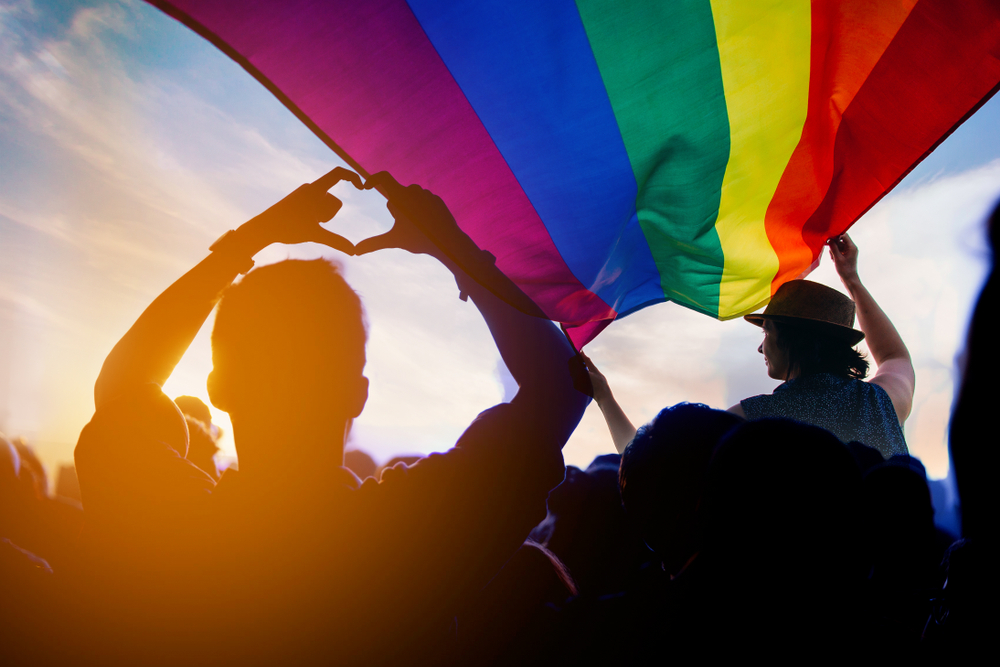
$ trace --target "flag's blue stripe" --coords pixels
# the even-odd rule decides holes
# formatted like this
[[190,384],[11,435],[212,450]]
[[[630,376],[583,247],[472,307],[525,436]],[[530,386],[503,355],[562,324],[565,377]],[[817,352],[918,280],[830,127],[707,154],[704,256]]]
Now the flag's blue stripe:
[[546,227],[567,265],[579,280],[619,313],[664,298],[658,271],[636,216],[637,184],[608,97],[576,7],[572,0],[518,0],[475,2],[442,2],[438,0],[407,0],[412,11],[484,125]]

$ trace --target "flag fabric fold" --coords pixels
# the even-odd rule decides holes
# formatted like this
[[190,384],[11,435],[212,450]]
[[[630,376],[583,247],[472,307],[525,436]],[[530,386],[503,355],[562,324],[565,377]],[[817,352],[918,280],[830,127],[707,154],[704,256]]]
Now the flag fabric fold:
[[583,345],[615,318],[668,299],[723,320],[761,307],[782,283],[807,273],[828,238],[844,232],[1000,86],[1000,4],[990,0],[696,0],[611,2],[607,0],[483,1],[150,0],[153,4],[213,42],[250,72],[359,173],[389,171],[402,183],[418,183],[443,197],[460,225],[550,318],[565,324],[576,344]]

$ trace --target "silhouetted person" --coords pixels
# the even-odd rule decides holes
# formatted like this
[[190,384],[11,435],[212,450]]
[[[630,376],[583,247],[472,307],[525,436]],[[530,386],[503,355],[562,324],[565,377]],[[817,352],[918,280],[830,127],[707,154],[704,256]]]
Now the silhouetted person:
[[621,458],[617,454],[597,457],[584,471],[571,465],[567,467],[565,481],[549,493],[547,518],[532,531],[532,538],[551,550],[569,569],[582,595],[594,597],[619,593],[634,583],[639,572],[654,556],[628,524],[618,487],[618,465]]
[[919,639],[931,610],[930,601],[943,584],[941,565],[945,552],[955,538],[934,526],[934,510],[924,467],[918,460],[908,456],[897,456],[869,471],[864,477],[863,487],[865,494],[868,534],[867,539],[873,563],[870,584],[874,610],[887,630],[893,625],[901,640],[913,645]]
[[[575,616],[562,645],[571,645],[569,659],[636,664],[650,660],[707,661],[756,655],[772,659],[854,655],[870,645],[862,594],[868,568],[863,554],[860,474],[848,449],[831,434],[819,428],[787,420],[766,420],[741,424],[735,414],[684,404],[666,410],[639,432],[623,457],[622,490],[627,509],[667,565],[688,556],[678,571],[650,579],[647,587],[595,605],[566,609]],[[672,482],[660,488],[659,480]]]
[[[328,261],[288,261],[255,270],[231,287],[235,276],[252,268],[252,256],[271,243],[320,242],[351,254],[352,244],[318,225],[334,216],[341,204],[325,191],[343,177],[361,185],[357,176],[338,168],[312,185],[306,185],[213,245],[211,254],[157,298],[110,353],[95,387],[97,413],[82,435],[75,454],[86,508],[94,511],[93,553],[96,565],[130,612],[108,614],[118,636],[131,629],[145,640],[123,650],[124,658],[170,662],[196,655],[205,662],[302,663],[417,662],[439,651],[452,617],[463,601],[487,583],[544,515],[545,495],[563,478],[561,448],[581,416],[588,398],[574,390],[568,367],[574,351],[551,322],[524,315],[475,282],[454,258],[474,273],[492,270],[492,262],[457,226],[441,199],[417,186],[402,187],[385,173],[367,181],[386,195],[396,222],[390,233],[359,243],[358,255],[389,247],[433,255],[445,265],[482,313],[520,389],[514,399],[480,414],[451,451],[387,470],[379,483],[370,478],[362,484],[343,465],[344,437],[351,421],[363,410],[369,388],[364,370],[366,332],[360,300]],[[216,487],[211,478],[184,459],[188,436],[178,408],[159,390],[222,295],[212,337],[214,368],[207,383],[213,404],[230,414],[241,470],[226,473]],[[205,563],[225,563],[230,575],[209,594]]]
[[633,524],[645,541],[663,562],[663,569],[670,574],[677,574],[699,550],[700,532],[697,521],[697,512],[704,492],[705,478],[714,449],[724,434],[744,421],[735,415],[698,404],[682,403],[663,410],[648,424],[640,428],[622,457],[619,479],[622,502]]
[[962,539],[952,546],[945,560],[947,579],[944,588],[938,593],[934,610],[924,631],[925,645],[938,659],[974,658],[994,650],[996,629],[995,608],[1000,588],[997,582],[997,548],[996,543],[998,508],[996,485],[999,456],[996,448],[995,383],[1000,364],[996,339],[994,318],[1000,304],[996,266],[1000,241],[1000,204],[991,213],[988,232],[991,251],[991,269],[977,301],[969,327],[963,359],[962,378],[949,429],[949,446],[960,502]]
[[962,525],[962,538],[989,542],[996,534],[999,501],[994,488],[1000,457],[992,442],[997,428],[993,416],[996,377],[1000,364],[1000,352],[996,341],[994,317],[1000,304],[996,266],[1000,241],[1000,204],[994,208],[989,221],[989,239],[991,250],[991,269],[977,301],[969,327],[963,359],[962,378],[949,430],[949,447],[959,493]]
[[407,454],[405,455],[398,455],[394,456],[383,464],[378,466],[373,476],[377,479],[380,479],[385,471],[401,464],[407,466],[414,464],[422,458],[422,456],[413,454]]
[[515,553],[488,585],[460,612],[456,620],[458,647],[455,665],[516,665],[535,664],[534,658],[551,639],[553,630],[559,620],[559,607],[571,596],[578,593],[574,580],[564,565],[554,553],[529,539]]
[[48,562],[20,544],[26,531],[25,520],[32,520],[31,498],[26,496],[24,480],[30,476],[19,455],[16,447],[0,433],[0,663],[14,665],[38,663],[49,658],[44,650],[46,646],[43,639],[51,629],[46,625],[48,611],[51,607],[53,571]]
[[173,400],[183,413],[187,422],[189,437],[189,444],[186,458],[192,462],[216,481],[221,477],[214,457],[220,451],[217,443],[221,435],[220,429],[213,423],[210,409],[202,400],[192,396],[179,396]]
[[742,650],[763,651],[765,655],[814,655],[817,650],[841,657],[871,646],[861,596],[868,569],[863,547],[861,475],[850,453],[832,434],[816,427],[781,419],[767,419],[742,425],[724,437],[709,467],[700,519],[703,529],[701,552],[680,578],[683,592],[675,613],[681,616],[689,609],[691,637],[727,637],[713,652],[737,656]]
[[16,516],[11,517],[13,532],[7,535],[19,546],[44,559],[57,570],[72,564],[78,557],[80,534],[83,522],[82,510],[79,504],[71,499],[49,496],[47,476],[44,467],[34,451],[22,438],[14,438],[11,442],[19,457],[19,473],[17,483],[19,506]]

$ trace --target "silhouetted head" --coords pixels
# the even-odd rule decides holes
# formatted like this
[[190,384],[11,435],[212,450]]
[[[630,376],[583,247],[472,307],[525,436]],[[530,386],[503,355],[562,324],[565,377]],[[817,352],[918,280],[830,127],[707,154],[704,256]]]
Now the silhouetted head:
[[333,264],[323,259],[310,261],[290,260],[256,269],[223,293],[212,334],[213,370],[209,379],[209,393],[214,405],[230,413],[236,419],[243,415],[281,420],[292,418],[350,420],[361,412],[367,397],[367,380],[363,375],[367,334],[361,301]]
[[742,421],[737,415],[698,404],[682,403],[662,410],[651,422],[640,428],[623,454],[619,474],[619,484],[623,503],[630,518],[638,528],[647,544],[662,558],[667,569],[676,573],[697,550],[697,535],[696,510],[703,493],[705,476],[713,450],[723,436]]
[[210,409],[202,400],[196,397],[187,395],[175,397],[174,401],[183,414],[202,422],[207,427],[212,424],[212,418]]
[[708,473],[703,510],[706,548],[749,571],[768,569],[772,575],[780,571],[789,577],[800,570],[831,577],[830,569],[837,569],[841,574],[855,573],[860,546],[861,474],[849,451],[834,435],[818,427],[783,419],[765,419],[742,425],[724,438],[714,456]]

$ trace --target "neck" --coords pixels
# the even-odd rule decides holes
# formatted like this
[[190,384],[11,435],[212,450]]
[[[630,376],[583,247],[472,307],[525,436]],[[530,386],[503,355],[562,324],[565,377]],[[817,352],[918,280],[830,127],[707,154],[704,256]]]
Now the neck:
[[317,418],[306,415],[282,415],[277,419],[274,412],[255,411],[246,415],[231,415],[241,478],[266,485],[286,483],[301,484],[304,477],[326,476],[330,469],[342,466],[347,419],[331,419],[329,415]]

